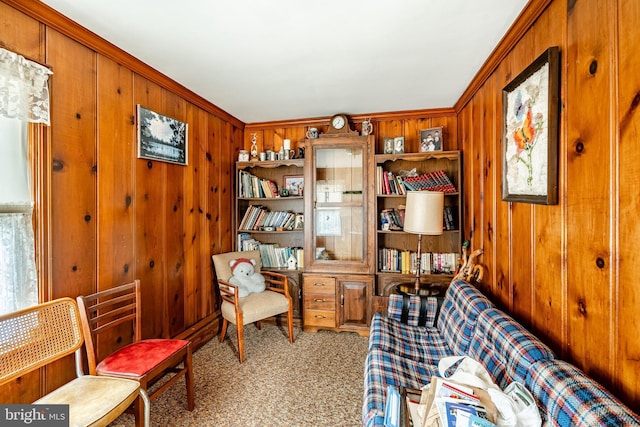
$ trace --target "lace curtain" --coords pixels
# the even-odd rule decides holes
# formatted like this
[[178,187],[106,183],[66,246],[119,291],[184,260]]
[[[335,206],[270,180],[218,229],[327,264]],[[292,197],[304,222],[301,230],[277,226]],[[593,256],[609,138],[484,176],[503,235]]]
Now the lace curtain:
[[[1,205],[0,222],[0,313],[7,313],[36,304],[38,300],[37,276],[34,257],[34,238],[32,224],[32,204],[7,206]],[[15,212],[6,212],[11,210]]]
[[51,71],[44,67],[12,52],[0,48],[0,117],[4,119],[0,123],[0,165],[4,187],[0,194],[0,313],[6,313],[36,304],[38,300],[38,288],[35,258],[35,245],[32,221],[33,204],[29,187],[29,169],[27,127],[22,123],[27,122],[50,124],[48,80]]
[[52,72],[47,68],[10,51],[0,48],[0,116],[38,123],[50,124],[48,78]]

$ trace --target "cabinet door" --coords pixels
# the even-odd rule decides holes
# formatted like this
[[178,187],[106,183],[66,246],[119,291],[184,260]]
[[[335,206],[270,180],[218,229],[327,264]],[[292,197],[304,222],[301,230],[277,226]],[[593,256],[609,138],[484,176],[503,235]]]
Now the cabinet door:
[[372,295],[374,278],[370,276],[343,276],[337,278],[338,288],[338,292],[340,300],[339,311],[339,327],[346,327],[367,328],[370,324],[371,313],[370,306],[370,299]]
[[306,270],[316,272],[339,273],[372,273],[374,268],[373,239],[373,222],[369,217],[373,202],[370,181],[372,175],[369,170],[373,165],[369,155],[371,148],[366,137],[335,137],[310,143],[307,160],[308,167],[306,171],[309,191],[305,192],[306,214],[305,242]]

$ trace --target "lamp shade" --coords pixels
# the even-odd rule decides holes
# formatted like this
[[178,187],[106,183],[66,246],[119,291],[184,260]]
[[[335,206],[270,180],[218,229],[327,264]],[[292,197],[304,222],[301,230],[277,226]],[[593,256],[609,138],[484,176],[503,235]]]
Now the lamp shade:
[[428,235],[441,235],[443,232],[443,216],[444,196],[444,192],[420,191],[407,191],[404,225],[404,231],[415,234]]

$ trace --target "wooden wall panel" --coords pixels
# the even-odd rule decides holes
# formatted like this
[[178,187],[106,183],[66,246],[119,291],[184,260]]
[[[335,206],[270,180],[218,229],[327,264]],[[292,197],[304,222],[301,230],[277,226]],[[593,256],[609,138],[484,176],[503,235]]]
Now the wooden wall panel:
[[618,14],[619,20],[618,31],[619,39],[617,60],[619,97],[617,118],[620,143],[616,153],[619,166],[617,174],[619,196],[618,205],[617,237],[614,243],[618,250],[618,277],[613,290],[613,294],[618,304],[613,316],[616,352],[615,385],[635,408],[640,408],[640,339],[640,318],[638,311],[640,304],[640,286],[638,282],[638,267],[640,263],[640,253],[636,245],[640,238],[640,226],[638,226],[638,212],[640,212],[640,199],[637,192],[640,187],[640,175],[637,170],[640,163],[640,151],[637,144],[640,139],[640,112],[637,107],[640,103],[640,82],[637,77],[637,70],[640,70],[640,45],[638,41],[638,26],[640,22],[640,2],[633,0],[619,0],[618,5]]
[[[184,247],[185,227],[185,205],[184,200],[186,186],[191,184],[189,176],[193,166],[185,166],[166,163],[165,168],[166,173],[165,214],[165,221],[163,233],[165,237],[166,299],[167,303],[167,320],[169,324],[165,326],[164,330],[167,337],[175,336],[185,329],[184,304],[184,273],[185,251]],[[161,112],[170,117],[186,122],[186,101],[169,92],[164,91],[164,107]]]
[[[141,291],[144,304],[142,308],[143,316],[143,338],[159,338],[164,336],[164,323],[167,318],[165,272],[165,256],[164,252],[165,240],[164,232],[165,228],[164,217],[166,210],[165,188],[166,184],[166,163],[152,161],[144,159],[135,159],[135,225],[136,257],[136,276],[141,282]],[[162,89],[158,86],[139,76],[134,77],[134,104],[139,104],[146,108],[159,112],[163,111]]]
[[98,76],[97,101],[97,124],[98,128],[97,145],[97,191],[98,223],[97,238],[100,243],[97,247],[98,256],[97,291],[111,288],[135,280],[134,251],[134,186],[133,167],[136,155],[135,146],[136,135],[135,114],[132,103],[133,95],[133,73],[110,60],[99,55],[97,64]]
[[[601,0],[589,0],[573,3],[568,15],[566,60],[568,64],[566,106],[568,163],[567,172],[567,206],[568,212],[567,239],[568,311],[568,356],[583,366],[588,373],[598,378],[605,378],[610,371],[613,343],[611,318],[613,305],[611,286],[614,250],[611,246],[611,230],[610,226],[611,210],[613,184],[612,179],[612,147],[616,142],[612,135],[610,118],[612,98],[611,65],[612,65],[610,16],[609,1]],[[599,345],[595,346],[589,337],[598,337]]]
[[52,226],[51,233],[53,238],[52,253],[54,264],[52,272],[54,288],[50,293],[52,298],[90,293],[94,290],[96,271],[96,158],[94,141],[96,137],[96,98],[96,58],[93,52],[50,29],[47,33],[47,61],[56,71],[56,80],[52,82],[51,125],[53,162],[52,169]]

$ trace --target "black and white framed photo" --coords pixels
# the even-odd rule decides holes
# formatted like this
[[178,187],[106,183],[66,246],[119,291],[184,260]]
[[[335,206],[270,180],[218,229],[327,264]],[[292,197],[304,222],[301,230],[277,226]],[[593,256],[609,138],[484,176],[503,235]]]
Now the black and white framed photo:
[[443,127],[436,127],[432,128],[420,130],[420,145],[419,150],[420,152],[441,151],[443,150]]
[[138,130],[138,158],[156,160],[183,165],[187,165],[188,159],[187,143],[188,139],[188,124],[173,118],[165,116],[145,108],[137,104]]
[[385,137],[383,138],[384,144],[384,154],[393,154],[394,152],[394,138],[389,137]]
[[404,136],[394,137],[394,154],[397,153],[404,153],[405,151],[405,143]]

